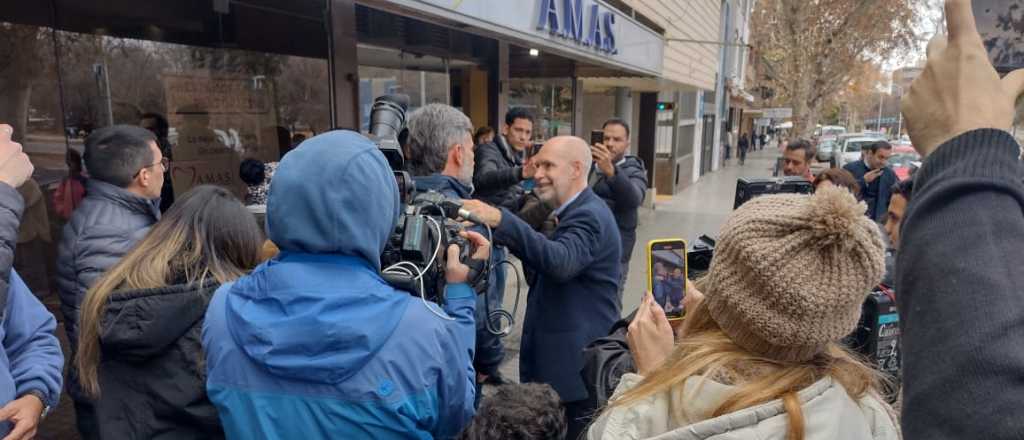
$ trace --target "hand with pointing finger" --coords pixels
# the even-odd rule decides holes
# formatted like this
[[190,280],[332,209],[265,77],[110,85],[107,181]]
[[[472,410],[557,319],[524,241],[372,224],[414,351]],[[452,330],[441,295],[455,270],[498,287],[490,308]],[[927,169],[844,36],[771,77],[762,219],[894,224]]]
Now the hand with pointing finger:
[[903,100],[902,109],[908,131],[915,147],[922,156],[927,156],[942,144],[961,134],[977,129],[992,128],[1008,131],[1012,127],[1015,111],[1015,101],[1024,89],[1024,69],[1012,72],[1001,80],[991,64],[976,25],[970,0],[947,0],[945,5],[948,25],[947,36],[939,35],[929,43],[927,64],[922,74],[913,83],[909,93]]

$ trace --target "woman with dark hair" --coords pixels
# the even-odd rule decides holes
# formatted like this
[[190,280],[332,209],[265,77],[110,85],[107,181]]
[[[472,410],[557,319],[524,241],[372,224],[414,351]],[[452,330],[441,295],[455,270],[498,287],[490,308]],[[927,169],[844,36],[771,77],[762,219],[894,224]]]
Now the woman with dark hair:
[[850,172],[840,168],[830,168],[816,176],[813,184],[816,191],[824,187],[833,186],[838,186],[847,190],[859,200],[861,199],[861,193],[860,188],[855,178]]
[[100,438],[119,439],[218,439],[224,437],[217,411],[207,397],[200,339],[203,320],[209,300],[220,285],[234,280],[256,267],[263,236],[254,218],[232,194],[223,188],[205,185],[185,193],[152,229],[146,237],[99,281],[88,293],[81,309],[80,338],[76,362],[82,387],[94,400]]

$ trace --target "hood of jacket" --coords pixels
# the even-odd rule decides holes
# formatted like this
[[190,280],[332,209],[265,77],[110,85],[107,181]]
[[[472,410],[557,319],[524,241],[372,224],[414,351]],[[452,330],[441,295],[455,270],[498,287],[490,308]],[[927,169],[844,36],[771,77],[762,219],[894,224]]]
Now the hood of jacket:
[[[700,414],[709,414],[735,392],[736,387],[698,378],[690,378],[685,383],[679,401],[683,402],[685,414],[692,420],[676,420],[670,416],[671,407],[669,393],[649,398],[630,407],[618,409],[601,416],[589,433],[589,439],[723,440],[785,440],[788,436],[788,416],[780,399],[710,419],[701,420]],[[858,402],[851,399],[843,386],[830,378],[824,378],[797,393],[805,422],[805,440],[899,440],[899,432],[889,408],[875,396],[866,396]],[[621,388],[635,386],[643,379],[635,374],[623,375]]]
[[364,258],[344,255],[297,253],[285,251],[226,288],[225,316],[234,342],[253,361],[278,376],[320,383],[337,384],[355,375],[373,358],[389,339],[404,315],[411,298],[408,293],[397,291],[385,282]]
[[101,320],[100,339],[105,356],[137,360],[146,359],[163,353],[203,319],[209,301],[219,284],[211,282],[203,285],[193,284],[175,285],[152,289],[126,290],[114,292],[108,300],[106,309]]
[[275,171],[268,196],[267,221],[270,239],[283,251],[317,254],[333,254],[359,257],[371,263],[372,267],[379,271],[381,253],[398,220],[400,205],[397,183],[386,159],[374,143],[357,133],[345,130],[335,130],[308,139],[282,159]]
[[253,361],[277,376],[321,383],[339,383],[359,372],[388,340],[400,321],[409,302],[409,295],[395,290],[380,277],[380,255],[398,219],[400,206],[396,180],[385,158],[376,145],[357,133],[349,131],[333,131],[306,140],[282,160],[274,174],[269,195],[267,220],[270,238],[281,250],[280,254],[230,286],[226,286],[225,315],[233,340]]

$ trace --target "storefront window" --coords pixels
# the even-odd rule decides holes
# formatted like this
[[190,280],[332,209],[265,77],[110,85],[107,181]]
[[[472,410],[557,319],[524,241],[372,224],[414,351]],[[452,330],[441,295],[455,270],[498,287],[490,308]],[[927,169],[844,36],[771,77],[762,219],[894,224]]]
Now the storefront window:
[[359,45],[360,107],[363,132],[369,129],[370,112],[375,98],[383,95],[394,94],[403,94],[409,96],[409,112],[428,104],[435,103],[450,104],[450,88],[449,61],[442,58],[412,54],[398,50],[367,45]]
[[534,137],[536,141],[542,141],[556,136],[573,135],[574,104],[572,79],[555,79],[517,78],[510,81],[509,103],[510,107],[521,107],[526,108],[533,112],[537,120],[534,130]]
[[115,124],[150,125],[155,117],[167,120],[169,128],[160,142],[166,156],[171,157],[169,195],[181,194],[199,184],[211,183],[226,186],[242,197],[245,190],[238,175],[240,161],[251,157],[266,162],[277,161],[296,141],[330,129],[330,100],[327,60],[254,51],[193,46],[156,41],[60,31],[51,28],[0,22],[0,55],[13,62],[0,66],[0,83],[5,90],[0,96],[0,121],[15,127],[15,139],[22,143],[36,170],[33,178],[21,188],[27,205],[14,266],[32,290],[55,310],[57,301],[55,277],[56,243],[71,212],[54,197],[59,188],[81,181],[80,167],[85,138],[96,129]]

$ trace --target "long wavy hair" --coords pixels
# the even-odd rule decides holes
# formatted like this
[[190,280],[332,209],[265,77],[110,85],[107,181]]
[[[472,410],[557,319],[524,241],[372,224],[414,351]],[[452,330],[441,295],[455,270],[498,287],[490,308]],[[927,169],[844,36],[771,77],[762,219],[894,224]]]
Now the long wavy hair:
[[177,284],[190,284],[203,285],[209,282],[226,283],[239,278],[258,264],[262,233],[254,218],[231,193],[220,187],[205,185],[197,187],[183,195],[151,230],[118,264],[113,267],[88,291],[81,307],[80,334],[76,361],[80,382],[87,394],[93,397],[99,396],[98,369],[101,353],[99,337],[101,321],[110,297],[114,292],[156,288]]
[[[857,400],[871,393],[878,393],[884,380],[879,373],[837,343],[832,343],[822,352],[807,362],[782,362],[752,353],[742,348],[726,335],[712,318],[704,304],[700,303],[688,312],[680,330],[675,348],[663,365],[649,375],[636,387],[612,400],[606,410],[628,406],[655,395],[669,392],[671,417],[677,421],[710,419],[764,403],[781,399],[789,419],[787,439],[792,440],[804,440],[805,425],[798,392],[825,377],[830,377],[844,387],[852,399]],[[700,377],[701,381],[723,378],[737,378],[734,393],[709,414],[686,414],[684,402],[694,396],[682,393],[684,383],[691,377]]]

